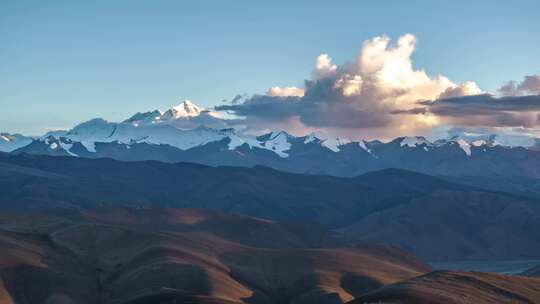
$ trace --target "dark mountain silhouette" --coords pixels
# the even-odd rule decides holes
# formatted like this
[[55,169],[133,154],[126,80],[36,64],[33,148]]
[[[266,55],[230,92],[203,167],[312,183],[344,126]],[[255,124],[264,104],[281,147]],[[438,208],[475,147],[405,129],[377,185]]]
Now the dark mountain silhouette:
[[248,168],[234,167],[210,167],[186,163],[172,164],[152,161],[138,162],[122,162],[109,159],[95,159],[20,155],[4,156],[0,159],[0,208],[6,210],[31,211],[58,207],[89,208],[102,204],[122,205],[136,207],[155,206],[181,208],[200,208],[230,213],[242,214],[275,220],[316,222],[331,228],[340,229],[353,238],[397,245],[418,256],[430,260],[507,259],[540,258],[540,212],[540,205],[537,200],[460,185],[427,175],[398,169],[390,169],[369,173],[353,178],[344,178],[286,173],[263,167]]
[[158,205],[164,207],[193,207],[245,214],[273,219],[315,221],[334,227],[343,226],[375,211],[393,207],[408,202],[411,198],[445,189],[466,190],[471,188],[448,182],[422,174],[401,170],[390,169],[354,178],[343,178],[285,173],[263,167],[248,168],[234,167],[210,167],[186,163],[170,164],[151,161],[141,162],[122,162],[109,159],[92,159],[65,157],[53,157],[20,155],[0,159],[2,192],[0,196],[0,206],[5,209],[24,210],[36,210],[54,207],[78,207],[93,206],[99,203],[110,203],[132,205]]
[[344,229],[346,234],[366,240],[383,240],[387,243],[396,245],[427,260],[453,261],[457,256],[464,260],[481,260],[488,256],[499,260],[536,258],[539,254],[537,243],[540,233],[536,227],[540,227],[540,204],[526,200],[514,199],[494,193],[475,191],[453,191],[443,190],[412,199],[409,203],[373,213]]
[[524,272],[523,275],[534,277],[539,277],[540,279],[540,265],[537,266],[532,268]]

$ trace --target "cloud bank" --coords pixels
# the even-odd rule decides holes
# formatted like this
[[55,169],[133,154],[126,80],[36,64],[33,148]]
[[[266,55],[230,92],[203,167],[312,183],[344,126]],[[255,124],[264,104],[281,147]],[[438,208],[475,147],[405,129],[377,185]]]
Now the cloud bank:
[[416,37],[411,34],[402,35],[394,44],[387,36],[376,37],[364,42],[357,57],[353,60],[340,65],[334,63],[329,54],[321,54],[316,58],[313,71],[302,87],[271,87],[266,94],[237,98],[229,104],[217,106],[217,110],[224,111],[242,118],[237,121],[252,129],[271,129],[277,126],[290,132],[303,133],[322,130],[351,138],[389,138],[397,136],[427,133],[434,127],[444,124],[484,126],[535,126],[538,122],[538,97],[528,97],[523,95],[540,92],[540,76],[527,76],[522,83],[508,83],[500,91],[505,93],[503,98],[497,98],[485,93],[472,81],[456,84],[443,75],[430,76],[423,70],[414,68],[411,58],[416,46]]
[[501,127],[526,127],[531,128],[540,125],[540,95],[520,96],[512,96],[497,98],[488,94],[480,94],[482,95],[467,96],[430,101],[419,102],[427,108],[421,108],[423,112],[428,112],[441,118],[443,122],[453,125],[468,126]]

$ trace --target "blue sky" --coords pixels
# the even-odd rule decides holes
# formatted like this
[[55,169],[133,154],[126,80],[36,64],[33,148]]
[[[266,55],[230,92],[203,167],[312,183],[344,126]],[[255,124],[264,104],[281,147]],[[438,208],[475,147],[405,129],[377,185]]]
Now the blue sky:
[[221,104],[223,99],[231,99],[237,94],[263,93],[271,86],[301,86],[304,79],[309,78],[316,57],[321,53],[329,53],[338,65],[356,56],[364,40],[384,34],[395,39],[406,33],[413,33],[418,40],[416,50],[412,57],[415,68],[424,69],[431,75],[442,74],[458,83],[472,79],[483,90],[494,91],[506,80],[519,80],[528,75],[540,73],[540,1],[216,1],[0,1],[0,131],[39,134],[50,129],[70,127],[76,123],[95,117],[120,120],[135,112],[157,108],[165,109],[185,98],[205,107]]

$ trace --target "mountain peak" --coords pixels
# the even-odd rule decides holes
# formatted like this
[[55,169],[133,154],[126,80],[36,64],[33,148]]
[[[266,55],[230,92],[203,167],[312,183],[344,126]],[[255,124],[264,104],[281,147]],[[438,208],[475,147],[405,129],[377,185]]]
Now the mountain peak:
[[201,113],[202,109],[198,106],[194,104],[190,101],[186,99],[181,103],[178,105],[171,108],[168,112],[170,112],[172,118],[177,118],[192,117],[197,116]]
[[280,138],[287,139],[291,137],[291,135],[286,132],[282,130],[283,131],[274,131],[264,134],[257,136],[256,139],[261,142],[265,142],[273,140]]
[[196,105],[188,100],[184,100],[179,104],[170,108],[170,109],[164,112],[157,110],[150,111],[146,112],[139,112],[122,122],[131,123],[136,126],[143,124],[143,125],[154,124],[164,122],[173,122],[176,120],[181,120],[194,118],[203,115],[217,117],[217,115]]
[[2,140],[6,142],[10,142],[14,139],[12,135],[7,133],[0,133],[0,140]]
[[289,138],[291,136],[287,132],[282,130],[283,131],[275,131],[271,132],[270,139],[275,139],[279,137]]
[[124,123],[128,123],[145,122],[153,122],[159,119],[163,113],[159,110],[152,110],[154,111],[142,112],[138,112],[129,118],[124,121]]
[[336,152],[340,151],[340,147],[351,142],[350,140],[338,137],[332,136],[326,138],[322,140],[322,145],[331,150],[335,152]]
[[430,143],[425,137],[421,136],[414,136],[412,137],[403,137],[399,138],[400,140],[400,146],[416,147],[416,146],[424,144],[429,145],[427,146],[431,145],[431,141]]
[[31,143],[32,142],[32,138],[24,136],[20,134],[19,134],[0,133],[0,152],[10,152],[14,150],[22,147]]

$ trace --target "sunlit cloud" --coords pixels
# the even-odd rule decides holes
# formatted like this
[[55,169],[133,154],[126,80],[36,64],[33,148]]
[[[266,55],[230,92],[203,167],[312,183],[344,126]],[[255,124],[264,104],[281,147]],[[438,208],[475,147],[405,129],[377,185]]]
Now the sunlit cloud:
[[290,96],[296,96],[300,97],[304,95],[304,90],[300,88],[292,86],[293,87],[282,87],[274,86],[276,87],[272,87],[267,91],[266,95],[271,96],[285,97]]
[[282,129],[289,130],[293,128],[289,123],[295,121],[294,131],[305,131],[320,130],[346,135],[353,138],[382,137],[390,137],[425,132],[441,122],[437,116],[429,112],[415,112],[419,107],[418,102],[421,101],[478,94],[483,93],[474,82],[470,81],[458,85],[442,75],[429,76],[423,69],[414,69],[411,57],[416,47],[416,36],[406,33],[393,44],[389,37],[379,36],[364,42],[357,57],[353,60],[340,65],[335,63],[329,54],[321,54],[316,58],[310,79],[304,80],[304,88],[290,87],[271,87],[266,94],[249,96],[233,103],[216,107],[217,110],[226,111],[242,118],[245,125],[252,129],[264,129],[279,124]]

